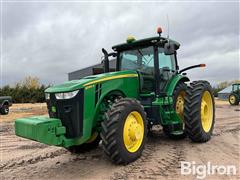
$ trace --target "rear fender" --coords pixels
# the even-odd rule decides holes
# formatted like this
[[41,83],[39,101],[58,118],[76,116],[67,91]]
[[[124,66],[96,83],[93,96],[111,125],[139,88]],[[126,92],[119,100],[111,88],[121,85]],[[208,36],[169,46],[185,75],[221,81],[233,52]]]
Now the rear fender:
[[172,96],[175,88],[178,83],[181,82],[189,82],[190,80],[188,77],[178,74],[172,78],[168,83],[165,89],[165,93],[166,92],[168,96]]

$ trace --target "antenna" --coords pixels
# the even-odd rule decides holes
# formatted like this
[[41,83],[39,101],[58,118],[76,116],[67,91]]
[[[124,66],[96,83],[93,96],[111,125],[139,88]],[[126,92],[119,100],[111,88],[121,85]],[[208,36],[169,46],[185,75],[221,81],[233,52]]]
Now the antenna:
[[167,13],[167,28],[168,30],[167,39],[170,46],[169,33],[169,18]]

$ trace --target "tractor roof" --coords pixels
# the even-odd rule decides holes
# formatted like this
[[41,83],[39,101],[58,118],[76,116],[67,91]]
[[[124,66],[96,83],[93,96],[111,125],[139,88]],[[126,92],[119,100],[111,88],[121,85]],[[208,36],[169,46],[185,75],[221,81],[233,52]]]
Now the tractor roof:
[[240,83],[234,83],[231,85],[240,85]]
[[[161,41],[165,43],[166,42],[168,42],[168,39],[163,37],[155,36],[157,37],[152,37],[138,40],[132,39],[132,41],[130,42],[127,41],[126,43],[119,44],[112,47],[113,50],[116,51],[120,51],[134,48],[139,47],[149,46],[153,45],[161,40]],[[175,44],[176,49],[178,49],[180,47],[180,43],[177,42],[171,39],[169,39],[171,43]]]

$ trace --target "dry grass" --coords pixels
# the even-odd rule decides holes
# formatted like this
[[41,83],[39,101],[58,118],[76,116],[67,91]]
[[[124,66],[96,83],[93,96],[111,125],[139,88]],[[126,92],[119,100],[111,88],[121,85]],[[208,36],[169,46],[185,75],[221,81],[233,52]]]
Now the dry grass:
[[46,103],[34,103],[36,104],[29,103],[26,103],[22,104],[12,104],[14,105],[10,107],[10,111],[8,115],[0,115],[0,122],[5,121],[3,122],[13,121],[18,118],[27,117],[37,115],[47,115],[47,108]]

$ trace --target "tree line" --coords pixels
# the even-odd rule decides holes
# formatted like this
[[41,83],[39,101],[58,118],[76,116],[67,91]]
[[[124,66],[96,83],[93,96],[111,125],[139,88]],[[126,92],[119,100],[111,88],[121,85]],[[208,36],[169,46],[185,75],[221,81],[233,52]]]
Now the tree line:
[[[38,78],[36,77],[27,76],[24,80],[17,83],[13,86],[11,86],[7,85],[1,88],[0,89],[0,96],[11,96],[13,99],[13,103],[38,103],[43,102],[45,101],[45,97],[44,90],[50,86],[48,84],[48,86],[41,84]],[[232,81],[225,81],[220,83],[213,87],[214,96],[218,97],[217,96],[218,92],[225,88],[234,83],[240,83],[240,80],[236,80]]]
[[24,80],[17,83],[13,86],[12,86],[7,85],[0,88],[0,96],[11,96],[13,100],[13,103],[33,103],[44,102],[45,100],[45,96],[44,91],[48,86],[41,84],[40,83],[39,79],[36,77],[27,76]]

